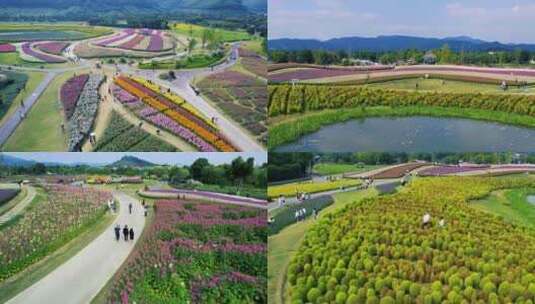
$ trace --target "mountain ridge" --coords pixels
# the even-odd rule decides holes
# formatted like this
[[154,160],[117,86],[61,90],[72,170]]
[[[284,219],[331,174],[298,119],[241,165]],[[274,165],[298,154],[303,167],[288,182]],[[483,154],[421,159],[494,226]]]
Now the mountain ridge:
[[383,35],[375,37],[357,37],[359,36],[335,38],[327,40],[288,38],[270,39],[269,44],[270,50],[292,50],[315,49],[321,49],[331,51],[341,50],[356,51],[360,50],[365,51],[397,51],[407,49],[416,49],[425,51],[439,48],[446,44],[454,51],[513,51],[518,48],[529,51],[535,51],[535,44],[513,44],[501,43],[496,41],[492,42],[474,38],[467,36],[463,36],[440,38],[431,38],[401,35]]

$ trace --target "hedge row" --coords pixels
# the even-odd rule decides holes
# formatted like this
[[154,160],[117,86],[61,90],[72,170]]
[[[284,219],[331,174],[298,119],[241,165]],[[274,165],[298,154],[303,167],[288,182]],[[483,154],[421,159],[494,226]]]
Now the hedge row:
[[332,204],[335,200],[329,195],[325,195],[310,199],[298,204],[294,204],[285,206],[283,210],[278,213],[273,217],[273,222],[269,226],[268,234],[271,235],[276,234],[286,227],[296,222],[295,216],[295,212],[303,208],[307,209],[306,217],[312,216],[312,211],[315,207],[318,212],[323,209]]
[[524,115],[535,115],[535,96],[530,95],[510,94],[451,93],[416,92],[371,88],[359,86],[335,85],[330,86],[320,85],[270,85],[268,109],[271,117],[288,114],[301,113],[318,110],[358,107],[381,106],[430,106],[467,108],[499,111]]

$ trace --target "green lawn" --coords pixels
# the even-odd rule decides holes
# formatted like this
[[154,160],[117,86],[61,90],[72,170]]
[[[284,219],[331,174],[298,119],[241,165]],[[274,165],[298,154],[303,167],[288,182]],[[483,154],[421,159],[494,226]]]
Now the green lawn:
[[[309,219],[287,227],[277,234],[268,238],[268,302],[272,304],[282,304],[282,299],[285,281],[286,269],[292,257],[299,247],[307,230],[316,220],[309,218]],[[364,191],[354,192],[345,192],[334,195],[335,202],[331,205],[320,212],[319,219],[328,214],[336,211],[350,204],[359,202],[366,198],[374,197],[378,195],[376,189],[369,189]]]
[[312,181],[314,180],[308,181],[291,183],[283,184],[279,185],[269,186],[267,191],[268,197],[273,198],[281,196],[294,196],[298,192],[315,193],[322,192],[339,189],[343,187],[352,187],[360,185],[362,182],[361,180],[353,179],[345,179],[341,178],[343,179],[332,180]]
[[[176,23],[171,25],[171,29],[175,32],[181,35],[197,38],[201,38],[204,30],[209,28],[204,26],[192,24],[180,23]],[[249,35],[246,31],[235,31],[227,30],[216,28],[212,28],[221,41],[225,42],[229,42],[246,40],[250,40],[254,38],[254,36]]]
[[29,23],[10,23],[0,22],[0,32],[8,33],[11,32],[14,34],[9,37],[3,36],[0,41],[23,41],[39,39],[44,40],[77,40],[100,36],[112,33],[112,32],[109,28],[97,26],[88,26],[82,23],[69,22],[57,23],[39,23],[35,22]]
[[265,48],[263,48],[261,39],[257,39],[253,40],[247,41],[241,43],[241,47],[243,47],[243,48],[254,52],[263,56],[267,56]]
[[363,165],[351,164],[329,163],[319,163],[314,166],[313,171],[318,174],[323,175],[333,175],[345,173],[360,173],[369,171],[377,169],[384,166],[378,165]]
[[413,91],[416,90],[416,84],[418,84],[418,91],[424,91],[448,93],[491,93],[495,94],[512,93],[535,93],[535,87],[530,87],[526,90],[515,88],[511,88],[504,92],[498,85],[477,83],[471,82],[461,81],[445,80],[443,85],[443,80],[437,79],[409,78],[411,79],[391,80],[393,81],[379,82],[365,85],[372,88],[404,90],[409,90]]
[[15,97],[7,110],[0,120],[0,125],[6,119],[20,106],[21,100],[25,99],[28,95],[32,93],[35,89],[43,80],[45,76],[42,72],[24,72],[28,77],[26,84],[26,89],[22,91]]
[[215,65],[223,59],[224,54],[214,55],[213,56],[202,54],[195,54],[181,60],[175,60],[153,61],[139,64],[138,67],[142,69],[190,69],[207,67]]
[[[67,149],[66,144],[66,134],[62,132],[61,125],[64,121],[59,100],[59,90],[62,84],[76,72],[67,72],[56,77],[50,84],[33,107],[28,115],[11,136],[3,148],[6,151],[64,151]],[[82,70],[75,73],[80,74]]]
[[535,195],[535,189],[512,189],[510,190],[503,190],[494,192],[487,198],[483,200],[477,200],[470,205],[477,209],[495,214],[504,218],[504,220],[535,228],[535,206],[527,202],[527,195]]

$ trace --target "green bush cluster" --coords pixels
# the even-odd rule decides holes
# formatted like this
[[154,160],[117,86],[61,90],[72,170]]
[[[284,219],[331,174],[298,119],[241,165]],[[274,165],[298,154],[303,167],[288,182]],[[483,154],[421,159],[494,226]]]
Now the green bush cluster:
[[453,107],[489,110],[526,115],[535,115],[535,96],[518,94],[495,94],[416,92],[371,88],[359,86],[325,85],[270,85],[268,89],[269,93],[268,109],[271,117],[288,114],[301,113],[318,110],[358,107],[385,106],[399,107],[404,106],[420,106]]
[[[528,177],[505,178],[444,177],[417,179],[403,191],[393,195],[368,199],[359,204],[350,205],[339,211],[323,218],[308,231],[301,246],[288,267],[287,279],[292,303],[504,303],[533,303],[535,299],[535,230],[505,222],[502,218],[476,210],[468,205],[470,200],[483,197],[495,190],[522,187],[535,187],[535,179]],[[421,218],[427,211],[432,215],[431,226],[427,228],[421,227]],[[442,216],[447,222],[443,228],[437,223]]]

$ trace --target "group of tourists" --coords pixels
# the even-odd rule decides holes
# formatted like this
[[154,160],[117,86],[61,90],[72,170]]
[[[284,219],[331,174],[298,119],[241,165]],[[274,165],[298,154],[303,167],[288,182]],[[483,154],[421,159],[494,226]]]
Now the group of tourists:
[[[128,228],[128,224],[127,226],[126,223],[122,229],[122,233],[125,241],[132,240],[134,240],[134,231],[132,227]],[[120,240],[121,228],[119,224],[117,224],[114,229],[115,231],[115,236],[117,241],[119,241]]]
[[295,211],[295,218],[296,222],[304,220],[306,217],[307,212],[306,208],[302,208]]
[[296,199],[300,202],[307,200],[311,198],[311,195],[309,193],[303,192],[297,192],[296,195]]
[[[431,216],[428,212],[424,214],[422,218],[422,223],[421,228],[426,229],[432,227]],[[442,228],[445,227],[445,220],[442,216],[438,222],[438,226]]]

